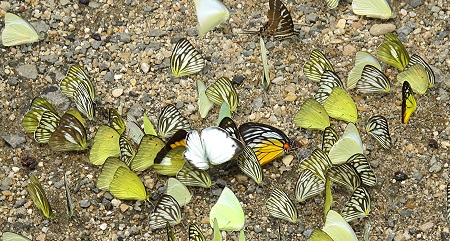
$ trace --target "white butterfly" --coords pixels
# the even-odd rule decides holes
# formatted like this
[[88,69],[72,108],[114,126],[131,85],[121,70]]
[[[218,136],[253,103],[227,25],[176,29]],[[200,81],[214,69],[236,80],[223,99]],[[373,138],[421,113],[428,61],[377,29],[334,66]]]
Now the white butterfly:
[[189,132],[186,137],[186,149],[183,154],[184,158],[193,166],[198,169],[205,170],[209,169],[211,165],[218,165],[226,162],[242,152],[245,146],[237,139],[230,136],[226,131],[219,127],[209,127],[201,131],[201,137],[195,129]]

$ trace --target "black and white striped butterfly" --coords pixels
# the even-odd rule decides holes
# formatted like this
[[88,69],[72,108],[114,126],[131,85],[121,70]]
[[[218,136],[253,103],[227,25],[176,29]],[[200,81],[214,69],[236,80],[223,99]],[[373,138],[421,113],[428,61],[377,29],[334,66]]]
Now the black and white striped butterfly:
[[59,122],[59,117],[57,112],[54,108],[46,99],[39,97],[35,97],[32,101],[30,108],[30,109],[25,115],[22,122],[22,125],[27,133],[34,133],[41,119],[44,112],[48,111],[54,113],[53,117],[57,119],[56,122]]
[[248,176],[252,178],[258,185],[262,184],[263,180],[263,175],[261,166],[253,150],[253,149],[248,146],[245,146],[245,147],[241,154],[236,158],[238,167]]
[[410,59],[406,68],[407,69],[415,65],[416,64],[420,64],[425,68],[427,75],[428,82],[428,86],[431,87],[434,85],[435,81],[435,76],[433,71],[429,65],[418,55],[417,54],[413,54]]
[[450,222],[450,183],[447,183],[446,191],[447,195],[446,204],[446,212],[447,222]]
[[84,150],[88,147],[87,139],[87,135],[83,123],[78,119],[82,117],[78,112],[78,118],[72,114],[74,112],[66,112],[61,118],[59,125],[50,138],[49,141],[50,148],[54,151],[79,151]]
[[314,49],[311,53],[309,59],[305,64],[303,67],[303,72],[308,79],[314,82],[320,82],[322,75],[323,74],[325,70],[329,70],[334,71],[334,69],[331,63],[320,50],[316,49]]
[[208,188],[212,185],[212,181],[208,171],[206,171],[193,168],[189,163],[185,163],[183,167],[179,170],[176,176],[177,179],[182,183],[187,186],[196,186],[201,187]]
[[383,148],[388,149],[390,149],[392,144],[391,143],[391,138],[389,132],[388,124],[386,118],[382,116],[378,115],[374,116],[369,119],[365,126],[365,130],[371,135],[381,144]]
[[186,149],[183,154],[184,158],[194,167],[198,169],[205,170],[209,169],[211,165],[218,165],[226,162],[243,152],[244,146],[241,141],[230,136],[226,131],[219,127],[209,127],[202,130],[201,135],[195,130],[189,132],[186,137]]
[[300,174],[295,187],[295,197],[298,202],[302,202],[306,200],[319,194],[325,190],[325,183],[321,178],[316,175],[310,170],[306,169],[308,170],[303,170]]
[[131,166],[131,163],[134,158],[136,154],[136,151],[132,145],[124,135],[121,135],[119,138],[120,156],[120,160],[124,162],[127,166]]
[[42,143],[48,143],[52,134],[54,133],[58,126],[60,121],[60,117],[55,113],[51,111],[44,111],[41,116],[38,124],[34,131],[34,137],[37,142]]
[[73,214],[74,207],[70,192],[69,184],[68,182],[67,173],[65,173],[64,176],[65,191],[66,201],[66,211],[69,217],[71,217]]
[[331,93],[334,87],[339,87],[344,88],[343,83],[337,75],[332,71],[328,70],[324,70],[319,83],[319,87],[317,92],[314,97],[322,106],[325,102],[328,97]]
[[95,115],[95,104],[89,93],[89,91],[86,83],[82,82],[78,83],[78,87],[73,94],[73,99],[75,103],[78,110],[85,115],[88,119],[92,120]]
[[38,179],[32,174],[30,176],[30,181],[27,186],[28,192],[32,198],[33,201],[38,208],[43,212],[44,216],[50,219],[54,217],[54,214],[51,207],[44,190],[41,185]]
[[223,102],[225,102],[230,106],[230,110],[233,111],[237,108],[238,102],[239,102],[238,95],[233,85],[230,80],[226,77],[220,77],[214,84],[210,86],[206,89],[205,93],[209,100],[218,105],[222,105]]
[[356,171],[360,177],[363,184],[367,186],[374,186],[377,182],[375,174],[368,161],[365,155],[360,153],[357,153],[352,156],[348,159],[346,163],[350,164]]
[[352,165],[345,163],[341,165],[339,165],[333,166],[327,170],[327,175],[333,183],[338,183],[344,186],[349,189],[349,190],[354,191],[360,186],[361,186],[361,178],[353,167]]
[[158,135],[165,139],[169,138],[178,131],[182,129],[188,131],[190,130],[190,125],[189,120],[185,118],[175,106],[171,104],[169,104],[162,109],[158,119],[157,127],[158,131]]
[[349,222],[358,218],[363,218],[369,215],[370,211],[371,211],[370,206],[370,196],[367,190],[363,186],[359,186],[354,192],[351,197],[349,201],[345,204],[341,213],[342,217],[348,222]]
[[285,192],[277,188],[275,188],[266,203],[266,207],[270,215],[274,217],[294,223],[298,222],[298,212],[294,204]]
[[339,137],[335,130],[330,126],[331,127],[326,127],[323,133],[322,147],[322,151],[326,154],[328,154],[333,146],[339,139]]
[[149,221],[149,225],[151,229],[155,229],[164,228],[168,222],[172,226],[173,226],[181,222],[182,218],[181,208],[176,200],[172,196],[168,195],[163,195],[159,200],[156,205],[153,211],[150,215]]
[[375,67],[371,65],[366,65],[363,69],[360,80],[357,83],[356,87],[360,92],[365,93],[386,93],[390,91],[391,87],[389,78],[382,72],[376,67]]
[[189,241],[206,241],[206,239],[205,237],[197,225],[193,224],[192,223],[189,227]]
[[205,65],[205,61],[201,55],[189,41],[185,38],[181,38],[175,46],[171,56],[170,63],[171,69],[174,76],[179,77],[185,76],[196,73],[202,70]]
[[126,127],[123,119],[115,108],[110,108],[109,111],[109,126],[116,130],[121,136],[123,132],[124,132]]
[[300,163],[300,168],[304,170],[309,170],[311,171],[323,181],[325,182],[326,178],[325,177],[327,171],[332,165],[332,163],[330,159],[326,153],[319,149],[315,149],[310,156],[310,157],[304,160]]

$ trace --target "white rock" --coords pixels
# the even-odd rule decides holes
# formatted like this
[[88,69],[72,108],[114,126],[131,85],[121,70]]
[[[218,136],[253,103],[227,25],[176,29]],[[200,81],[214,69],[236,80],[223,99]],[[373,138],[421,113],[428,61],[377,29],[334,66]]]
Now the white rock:
[[114,89],[112,92],[113,97],[116,98],[120,97],[123,93],[124,90],[121,88],[116,88],[118,89]]

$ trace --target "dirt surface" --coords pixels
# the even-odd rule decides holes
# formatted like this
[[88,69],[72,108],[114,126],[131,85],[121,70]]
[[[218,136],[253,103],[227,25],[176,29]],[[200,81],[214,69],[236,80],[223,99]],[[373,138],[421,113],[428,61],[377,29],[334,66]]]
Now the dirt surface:
[[[37,240],[167,240],[165,230],[152,231],[148,225],[148,217],[153,207],[148,203],[115,200],[107,193],[96,188],[95,183],[102,168],[89,163],[88,152],[55,153],[48,146],[36,143],[31,135],[25,133],[21,123],[32,99],[37,96],[46,97],[62,113],[73,105],[59,90],[58,84],[71,64],[80,64],[92,78],[97,94],[97,118],[86,123],[90,140],[99,126],[107,123],[107,109],[114,106],[125,117],[128,113],[140,118],[145,111],[156,120],[161,108],[174,103],[191,122],[193,128],[199,130],[216,124],[219,109],[217,105],[204,120],[198,114],[196,80],[201,79],[209,85],[222,76],[244,80],[236,88],[240,99],[239,106],[232,116],[238,124],[253,121],[274,125],[304,144],[298,151],[299,158],[287,163],[277,160],[263,167],[266,184],[260,187],[233,167],[211,173],[218,184],[210,189],[192,188],[193,201],[183,208],[183,221],[173,229],[180,240],[187,240],[188,224],[197,223],[208,238],[212,236],[208,215],[224,185],[230,186],[241,202],[246,216],[247,240],[277,240],[279,225],[287,240],[305,240],[310,231],[323,225],[323,195],[298,204],[300,222],[292,224],[269,217],[264,205],[273,187],[282,187],[292,198],[299,172],[298,163],[321,145],[321,132],[297,128],[293,122],[293,116],[305,100],[314,96],[318,86],[303,75],[302,68],[313,48],[319,48],[330,60],[344,83],[353,64],[355,52],[363,50],[374,54],[383,37],[372,34],[368,31],[378,24],[392,24],[409,52],[422,56],[432,67],[436,75],[436,84],[423,96],[416,95],[418,108],[408,124],[401,124],[401,84],[395,80],[399,71],[391,67],[383,66],[392,81],[392,91],[386,95],[364,95],[354,90],[350,92],[358,107],[361,120],[357,125],[365,146],[365,152],[378,178],[377,186],[369,189],[372,199],[370,218],[350,224],[361,238],[365,222],[369,220],[372,226],[369,240],[448,240],[449,233],[446,217],[446,184],[449,177],[450,119],[449,91],[450,87],[449,29],[450,21],[450,2],[443,0],[390,1],[396,17],[388,20],[361,18],[352,13],[350,1],[343,1],[333,10],[328,9],[324,1],[289,1],[285,4],[291,12],[299,36],[283,39],[266,39],[272,83],[266,93],[260,84],[262,69],[258,36],[242,34],[243,29],[257,29],[265,23],[268,3],[264,1],[224,1],[232,15],[224,25],[202,37],[197,37],[195,8],[192,1],[121,1],[103,0],[93,1],[43,0],[1,1],[0,16],[8,11],[19,15],[33,24],[41,36],[41,42],[15,47],[1,47],[0,70],[0,136],[24,136],[26,141],[13,148],[5,141],[0,140],[0,161],[1,199],[0,232],[13,231]],[[170,72],[169,59],[176,40],[186,36],[208,61],[206,66],[199,74],[175,79]],[[57,217],[48,221],[35,206],[27,192],[28,175],[31,171],[40,178]],[[373,114],[387,117],[393,142],[392,150],[385,150],[362,129],[365,123]],[[149,192],[162,191],[167,178],[149,170],[139,174]],[[66,171],[69,176],[76,208],[75,218],[66,216],[63,177]],[[335,186],[333,209],[339,211],[351,194],[343,188]],[[407,175],[406,181],[394,182],[394,173],[400,171]],[[344,122],[332,120],[339,134],[346,127]],[[38,163],[34,171],[22,164],[30,160]],[[227,240],[237,240],[237,233],[228,233]],[[429,144],[431,139],[437,142],[436,148]],[[113,90],[124,93],[114,97]]]

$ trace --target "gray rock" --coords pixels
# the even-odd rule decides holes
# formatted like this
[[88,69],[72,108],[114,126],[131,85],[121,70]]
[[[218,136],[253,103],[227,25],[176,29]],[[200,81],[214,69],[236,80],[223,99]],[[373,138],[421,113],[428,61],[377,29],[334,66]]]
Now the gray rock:
[[434,6],[431,8],[431,12],[438,13],[442,10],[441,9],[439,6]]
[[6,177],[3,181],[2,179],[1,185],[8,186],[14,185],[12,184],[14,183],[12,178],[10,177]]
[[60,188],[64,186],[65,185],[63,181],[57,181],[59,182],[55,182],[54,185],[55,187],[59,189]]
[[314,14],[307,14],[305,17],[305,22],[308,23],[315,23],[317,21],[318,17],[318,15]]
[[60,0],[60,5],[64,6],[67,5],[73,1],[67,0]]
[[252,102],[252,104],[253,108],[257,109],[261,109],[259,108],[263,107],[263,101],[262,97],[257,97],[259,98],[255,98]]
[[2,9],[7,12],[10,10],[11,6],[11,4],[9,2],[5,1],[1,1],[0,4],[0,9]]
[[18,82],[18,78],[14,77],[10,77],[9,79],[8,77],[7,83],[12,86],[16,86],[17,85],[19,81]]
[[23,198],[23,199],[16,201],[15,205],[13,206],[16,208],[22,207],[27,201],[27,199]]
[[371,27],[369,31],[371,35],[376,36],[384,35],[388,33],[393,32],[396,28],[394,24],[390,24],[391,23],[387,24],[375,24]]
[[44,89],[44,93],[41,97],[46,99],[51,103],[52,103],[54,107],[58,110],[67,110],[69,107],[71,102],[70,102],[69,98],[56,88],[55,90],[51,89],[53,90],[46,92]]
[[308,229],[303,232],[304,237],[308,238],[312,235],[310,234],[314,231],[312,229]]
[[257,233],[261,233],[263,231],[261,227],[258,225],[256,225],[253,229],[254,232]]
[[160,37],[167,34],[166,33],[166,32],[160,29],[152,29],[148,32],[148,36],[151,37]]
[[246,57],[252,56],[253,55],[253,51],[243,51],[243,55]]
[[419,172],[415,172],[412,174],[412,178],[418,181],[420,181],[423,177],[423,175]]
[[31,24],[35,29],[38,33],[48,33],[46,32],[50,29],[50,25],[43,21],[37,21],[39,22],[31,23]]
[[36,79],[38,76],[38,72],[36,66],[37,65],[29,64],[25,64],[23,65],[19,65],[16,69],[17,74],[22,77],[29,79]]
[[423,1],[421,0],[413,0],[410,2],[410,6],[414,8],[421,6],[423,3]]
[[404,209],[399,212],[400,216],[408,218],[410,218],[412,214],[411,210],[405,209]]
[[198,32],[196,28],[191,28],[187,30],[187,35],[190,36],[195,36],[199,33]]
[[114,79],[114,73],[112,72],[108,72],[103,78],[104,81],[109,82],[113,81]]
[[120,33],[119,36],[120,37],[119,40],[120,42],[129,43],[131,40],[130,34],[126,33]]
[[80,203],[80,207],[84,208],[88,208],[90,205],[90,201],[88,200],[81,200]]
[[95,9],[100,7],[101,6],[99,2],[97,1],[90,1],[89,3],[89,7]]
[[55,63],[58,60],[59,56],[57,55],[48,55],[47,56],[43,56],[42,55],[41,60],[51,63]]
[[401,33],[405,35],[409,35],[413,30],[413,28],[409,26],[403,26],[397,29],[397,33]]
[[270,41],[266,43],[266,46],[267,50],[271,50],[275,48],[275,43],[271,41]]
[[91,43],[91,45],[93,49],[97,49],[101,46],[103,42],[101,41],[95,41]]
[[20,145],[26,142],[25,136],[22,134],[14,134],[16,135],[6,136],[2,136],[2,137],[6,143],[7,143],[14,149],[15,149]]

